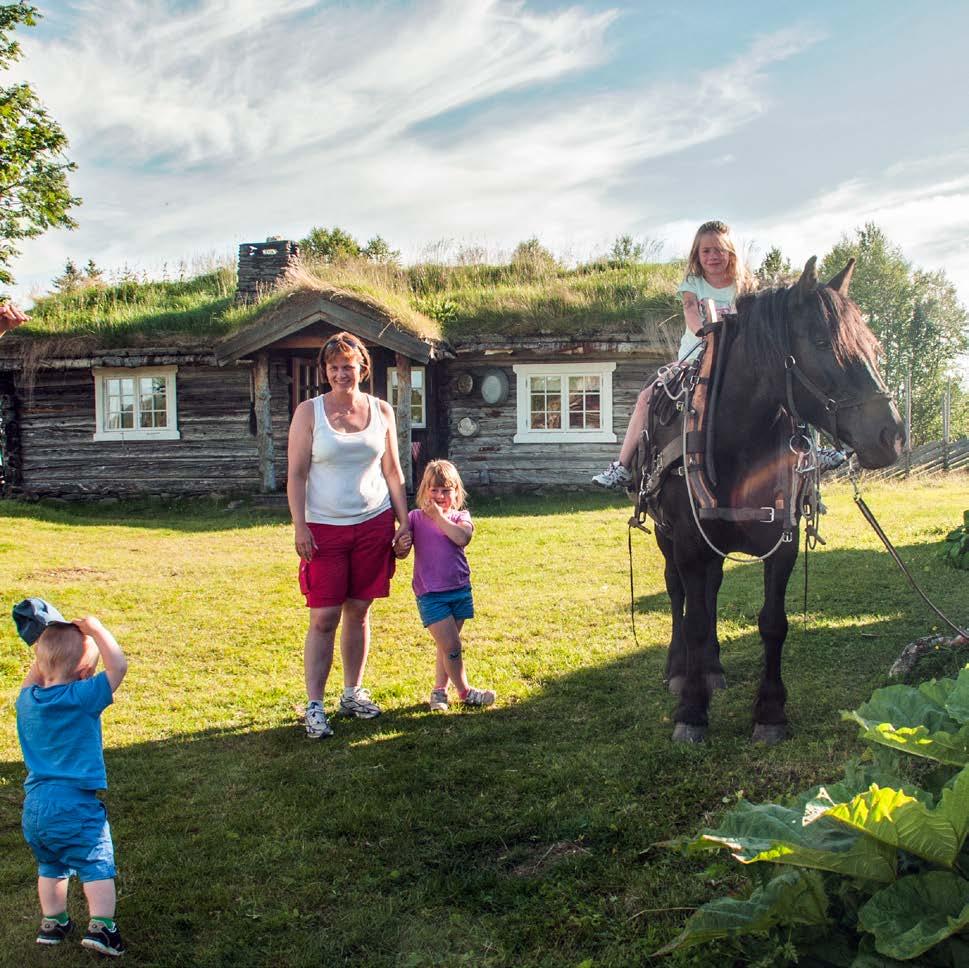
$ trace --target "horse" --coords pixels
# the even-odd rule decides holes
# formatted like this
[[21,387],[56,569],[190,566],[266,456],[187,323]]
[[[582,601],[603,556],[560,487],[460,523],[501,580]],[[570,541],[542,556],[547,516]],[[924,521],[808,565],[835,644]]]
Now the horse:
[[[884,468],[899,459],[904,441],[904,426],[876,366],[880,346],[848,294],[854,259],[826,284],[819,284],[815,257],[810,258],[796,284],[742,296],[729,323],[734,338],[721,344],[719,389],[711,404],[715,433],[707,439],[712,495],[720,511],[703,521],[697,511],[695,471],[684,465],[664,477],[650,507],[657,542],[665,560],[664,576],[672,611],[672,630],[665,678],[671,692],[678,696],[673,741],[699,743],[706,737],[712,689],[725,687],[717,629],[717,598],[726,554],[740,552],[764,558],[764,601],[757,620],[766,658],[753,710],[753,741],[772,745],[786,738],[786,691],[781,675],[782,651],[788,629],[784,594],[798,554],[802,509],[795,486],[787,492],[788,508],[779,481],[796,481],[814,450],[802,446],[809,423],[853,450],[862,468]],[[677,434],[685,441],[682,412],[664,426],[652,426],[653,440],[641,439],[633,471],[634,481],[645,482]]]

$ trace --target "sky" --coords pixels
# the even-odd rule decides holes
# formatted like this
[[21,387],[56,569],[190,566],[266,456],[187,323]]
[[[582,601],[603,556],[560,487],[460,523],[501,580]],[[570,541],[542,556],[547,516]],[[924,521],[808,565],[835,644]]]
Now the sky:
[[124,266],[156,277],[234,254],[239,244],[276,236],[299,239],[313,226],[340,226],[364,242],[378,233],[410,261],[482,246],[495,259],[533,235],[568,263],[604,253],[619,234],[649,241],[668,257],[685,255],[698,223],[715,217],[729,222],[754,267],[773,244],[797,265],[874,221],[917,267],[944,270],[969,306],[969,118],[963,38],[969,35],[969,4],[961,0],[816,0],[811,4],[740,0],[623,3],[504,0],[402,0],[379,2],[285,0],[37,0],[44,17],[37,28],[18,30],[25,56],[0,82],[27,80],[70,139],[78,229],[51,231],[22,245],[13,293],[22,303],[47,290],[68,259],[117,272]]

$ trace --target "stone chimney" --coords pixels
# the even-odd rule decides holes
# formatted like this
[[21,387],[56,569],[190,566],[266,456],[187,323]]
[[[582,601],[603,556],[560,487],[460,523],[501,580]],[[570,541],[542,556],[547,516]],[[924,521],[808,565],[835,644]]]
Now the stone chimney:
[[299,261],[299,250],[297,242],[276,238],[271,238],[264,242],[246,243],[239,245],[236,302],[251,302],[274,287]]

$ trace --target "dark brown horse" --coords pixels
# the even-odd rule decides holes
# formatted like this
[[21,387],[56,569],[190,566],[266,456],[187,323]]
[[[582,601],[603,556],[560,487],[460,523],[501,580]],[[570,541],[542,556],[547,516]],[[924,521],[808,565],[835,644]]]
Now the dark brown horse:
[[[799,550],[799,506],[775,517],[769,510],[779,506],[778,481],[796,478],[799,459],[791,423],[811,423],[855,451],[862,468],[883,468],[898,459],[903,443],[903,425],[876,367],[878,343],[847,294],[854,261],[826,284],[819,284],[813,257],[795,285],[743,297],[730,324],[734,337],[723,345],[723,368],[714,416],[716,429],[712,455],[716,479],[713,490],[719,508],[752,509],[760,520],[700,520],[685,476],[666,476],[654,504],[657,542],[666,559],[665,577],[672,608],[672,632],[666,676],[671,691],[678,695],[673,740],[698,743],[705,737],[712,689],[724,685],[717,633],[717,597],[723,574],[723,553],[738,552],[765,557],[764,602],[758,621],[766,659],[754,707],[754,740],[773,743],[784,738],[786,692],[781,675],[782,651],[788,628],[784,594]],[[642,480],[642,464],[683,431],[681,417],[654,430],[654,439],[640,449],[635,480]]]

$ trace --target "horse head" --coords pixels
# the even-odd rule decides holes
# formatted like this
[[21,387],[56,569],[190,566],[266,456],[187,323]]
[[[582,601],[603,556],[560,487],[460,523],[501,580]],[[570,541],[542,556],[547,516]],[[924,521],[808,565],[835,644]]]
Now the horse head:
[[810,257],[798,282],[792,287],[787,339],[788,398],[803,418],[854,449],[863,468],[885,467],[895,462],[901,454],[904,441],[904,425],[878,370],[877,356],[880,349],[877,339],[865,323],[858,307],[847,295],[855,262],[854,258],[826,284],[819,283],[815,257]]

